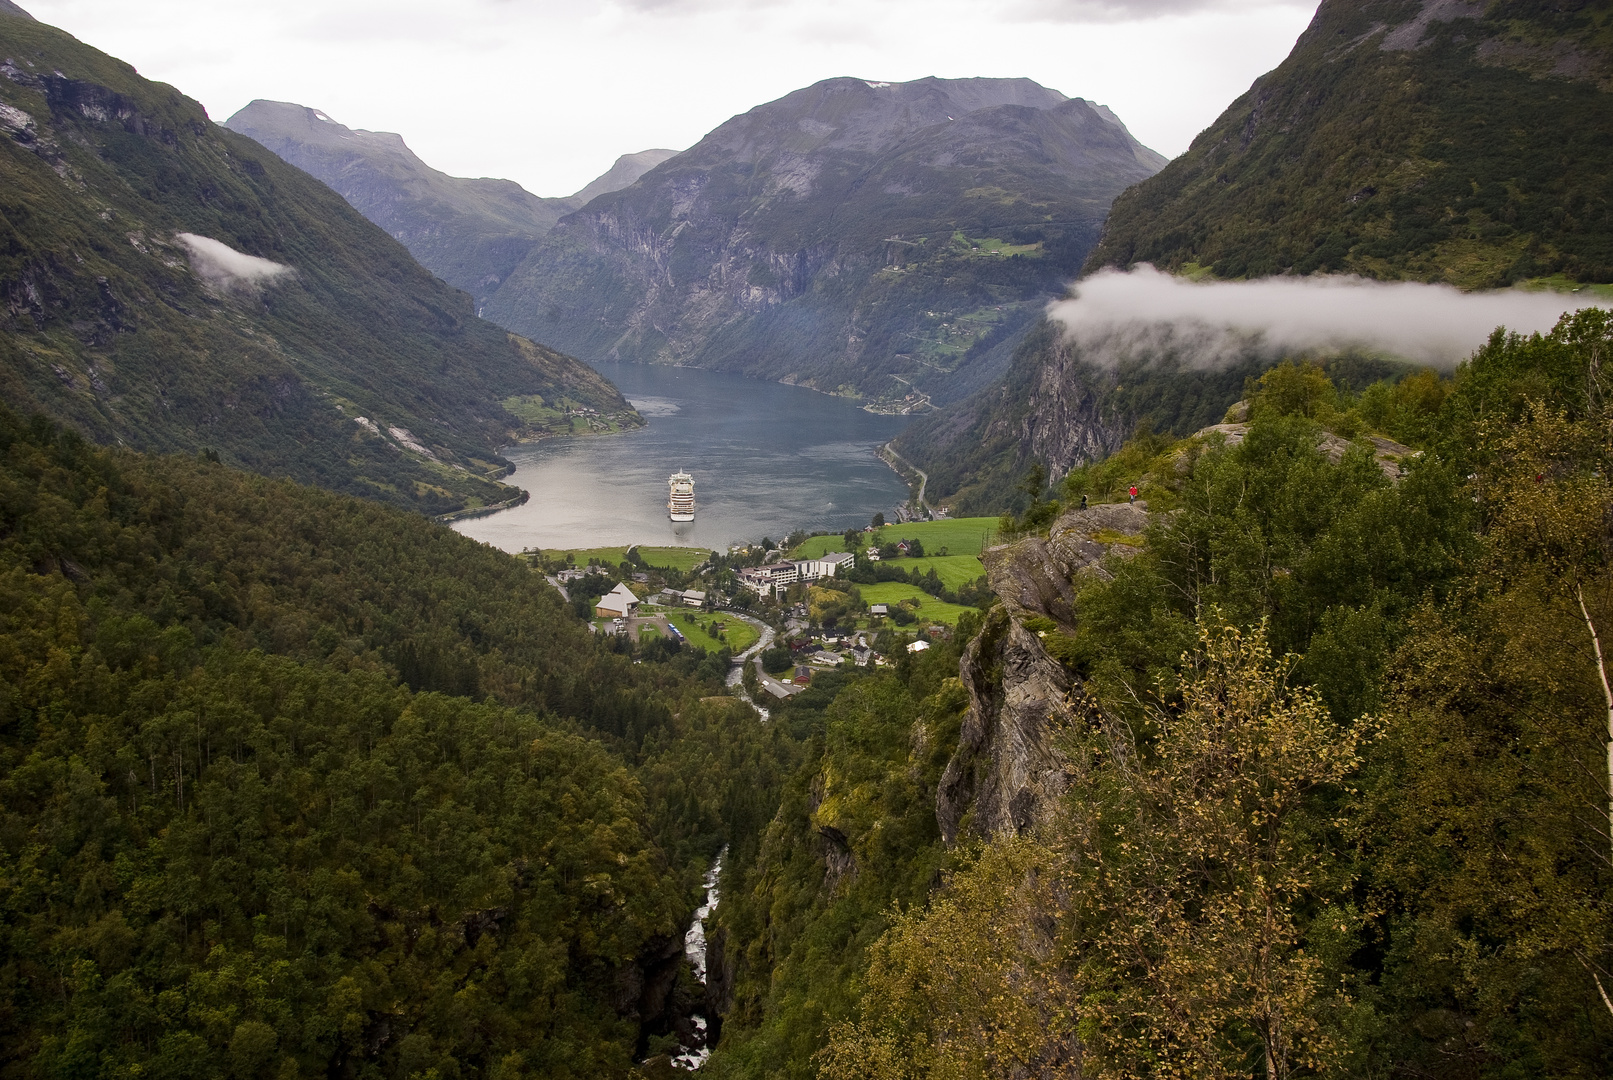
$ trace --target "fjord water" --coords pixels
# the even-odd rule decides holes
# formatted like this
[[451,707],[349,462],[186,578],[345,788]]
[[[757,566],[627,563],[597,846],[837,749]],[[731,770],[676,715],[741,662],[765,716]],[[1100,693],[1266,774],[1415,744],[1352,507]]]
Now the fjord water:
[[[557,439],[503,451],[518,468],[506,481],[531,493],[526,505],[454,524],[459,532],[512,552],[529,548],[562,549],[632,544],[701,546],[722,550],[732,543],[769,536],[778,540],[797,527],[835,529],[866,522],[877,511],[890,512],[907,497],[907,486],[873,451],[905,427],[908,418],[870,414],[848,401],[801,388],[724,373],[652,365],[599,363],[591,365],[615,383],[646,419],[646,428],[614,435]],[[674,524],[667,519],[667,476],[681,467],[695,476],[698,510],[696,522]]]

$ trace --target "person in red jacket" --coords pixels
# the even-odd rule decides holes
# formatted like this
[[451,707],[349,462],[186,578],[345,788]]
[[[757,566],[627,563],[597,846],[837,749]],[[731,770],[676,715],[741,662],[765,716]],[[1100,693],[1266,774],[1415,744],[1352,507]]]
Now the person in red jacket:
[[1131,503],[1135,503],[1138,493],[1138,488],[1133,484],[1129,489],[1130,499]]

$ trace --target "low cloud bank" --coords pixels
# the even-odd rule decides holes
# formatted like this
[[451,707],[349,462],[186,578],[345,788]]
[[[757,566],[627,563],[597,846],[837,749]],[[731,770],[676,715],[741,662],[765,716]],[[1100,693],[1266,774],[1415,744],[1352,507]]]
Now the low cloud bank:
[[1195,283],[1144,266],[1131,271],[1105,270],[1079,283],[1076,297],[1051,304],[1049,312],[1097,363],[1113,364],[1154,352],[1167,352],[1192,367],[1217,367],[1251,355],[1288,355],[1357,349],[1390,354],[1447,370],[1472,354],[1498,325],[1519,333],[1548,332],[1564,312],[1606,304],[1589,295],[1511,290],[1466,294],[1450,286],[1403,282],[1384,283],[1351,276],[1273,278],[1246,282]]
[[254,292],[260,287],[294,272],[291,267],[238,251],[219,241],[193,233],[178,233],[176,239],[187,251],[193,272],[213,289],[223,292]]

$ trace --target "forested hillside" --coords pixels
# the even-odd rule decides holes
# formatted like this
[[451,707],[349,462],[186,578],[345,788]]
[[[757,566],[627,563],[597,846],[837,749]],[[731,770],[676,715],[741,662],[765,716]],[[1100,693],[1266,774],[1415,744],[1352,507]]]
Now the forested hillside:
[[[1148,263],[1175,274],[1239,279],[1332,273],[1451,284],[1468,291],[1527,283],[1567,290],[1613,279],[1613,7],[1604,2],[1527,3],[1429,0],[1356,3],[1325,1],[1283,65],[1262,77],[1176,160],[1118,197],[1083,272]],[[1046,321],[1029,332],[1006,377],[987,390],[914,423],[896,442],[900,453],[930,474],[932,499],[971,514],[1015,505],[1004,480],[1038,462],[1055,474],[1110,453],[1141,424],[1182,436],[1210,422],[1241,395],[1241,382],[1271,362],[1256,353],[1240,364],[1196,357],[1180,346],[1140,351],[1146,363],[1095,364]]]
[[1205,267],[1221,278],[1251,278],[1280,273],[1349,272],[1379,278],[1450,282],[1464,288],[1497,287],[1558,273],[1576,282],[1613,282],[1613,6],[1601,0],[1450,2],[1446,0],[1326,0],[1284,64],[1261,78],[1166,169],[1120,196],[1086,268],[1150,263],[1173,272]]
[[510,498],[499,445],[568,429],[566,409],[584,405],[627,425],[640,422],[615,389],[582,364],[476,319],[469,297],[445,286],[329,189],[245,138],[214,125],[199,104],[49,26],[0,11],[0,296],[0,392],[13,407],[41,410],[98,441],[154,450],[214,450],[230,463],[436,513]]
[[1606,628],[1613,619],[1612,419],[1605,406],[1613,319],[1590,310],[1541,338],[1497,336],[1451,378],[1428,371],[1349,390],[1314,366],[1286,364],[1260,378],[1248,420],[1195,439],[1139,436],[1102,463],[1072,471],[1055,501],[1003,522],[1003,535],[1022,537],[986,555],[999,604],[939,670],[904,660],[887,686],[868,680],[830,703],[752,868],[734,868],[721,918],[734,991],[714,1075],[877,1078],[1042,1076],[1602,1076],[1613,1066],[1613,920]]
[[794,743],[719,690],[726,661],[676,653],[641,663],[591,633],[527,565],[407,511],[239,472],[201,458],[157,458],[97,449],[46,421],[0,413],[0,1017],[0,1071],[11,1075],[611,1077],[676,1044],[700,991],[682,958],[682,936],[707,865],[721,847],[753,859]]

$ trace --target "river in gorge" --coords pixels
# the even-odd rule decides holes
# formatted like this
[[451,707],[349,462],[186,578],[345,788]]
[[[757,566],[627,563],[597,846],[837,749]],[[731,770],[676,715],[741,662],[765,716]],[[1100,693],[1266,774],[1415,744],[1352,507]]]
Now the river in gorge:
[[[528,548],[563,549],[635,544],[697,546],[724,551],[732,543],[769,537],[779,540],[796,528],[836,530],[867,522],[878,511],[889,517],[908,494],[905,482],[875,455],[875,448],[898,434],[910,418],[866,413],[854,403],[801,388],[724,373],[651,365],[599,363],[592,365],[619,387],[647,421],[643,429],[611,435],[553,439],[503,450],[517,471],[505,481],[528,491],[532,497],[522,506],[454,523],[459,532],[514,553]],[[667,517],[668,475],[680,468],[694,475],[698,510],[694,523],[672,523]]]

